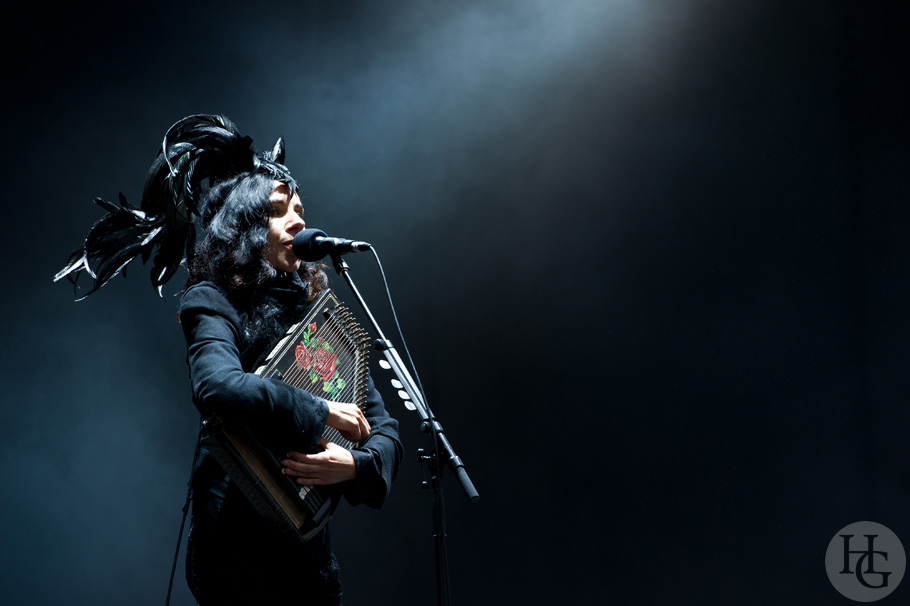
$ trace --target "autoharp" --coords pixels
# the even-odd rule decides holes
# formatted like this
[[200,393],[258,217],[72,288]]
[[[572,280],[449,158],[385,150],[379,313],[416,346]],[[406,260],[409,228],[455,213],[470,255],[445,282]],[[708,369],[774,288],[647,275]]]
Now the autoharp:
[[[270,352],[255,373],[264,378],[278,379],[329,400],[351,402],[365,410],[367,391],[369,337],[330,289],[326,289],[309,308],[305,318],[291,326]],[[264,446],[249,429],[212,416],[203,421],[202,443],[215,457],[259,513],[279,528],[305,541],[315,535],[330,519],[341,497],[340,485],[302,487],[282,473],[279,457]],[[345,439],[336,428],[326,426],[322,437],[349,450],[360,445]]]

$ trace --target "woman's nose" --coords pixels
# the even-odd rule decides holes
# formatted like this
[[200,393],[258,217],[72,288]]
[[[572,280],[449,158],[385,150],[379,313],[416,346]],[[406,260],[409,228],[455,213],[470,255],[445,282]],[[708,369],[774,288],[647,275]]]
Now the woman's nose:
[[297,213],[293,213],[293,215],[290,220],[286,228],[287,233],[295,234],[305,229],[305,222]]

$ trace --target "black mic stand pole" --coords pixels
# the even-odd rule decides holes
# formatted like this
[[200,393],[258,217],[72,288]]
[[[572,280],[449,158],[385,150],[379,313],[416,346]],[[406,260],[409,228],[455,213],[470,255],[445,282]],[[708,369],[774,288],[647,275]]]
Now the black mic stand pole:
[[[401,386],[399,394],[405,401],[407,407],[417,410],[422,420],[420,427],[422,432],[431,434],[434,439],[434,451],[429,455],[425,455],[423,449],[418,450],[421,463],[429,466],[430,483],[434,496],[433,516],[434,522],[434,538],[436,555],[437,601],[440,606],[450,606],[450,595],[445,543],[446,535],[444,497],[441,481],[442,464],[447,465],[455,475],[472,504],[478,501],[479,496],[469,477],[461,460],[456,454],[444,433],[442,426],[434,417],[417,386],[391,342],[387,340],[349,275],[349,267],[339,254],[331,254],[335,271],[344,278],[373,327],[378,338],[374,345],[376,349],[382,352],[388,364],[395,374]],[[427,487],[425,480],[421,486]]]

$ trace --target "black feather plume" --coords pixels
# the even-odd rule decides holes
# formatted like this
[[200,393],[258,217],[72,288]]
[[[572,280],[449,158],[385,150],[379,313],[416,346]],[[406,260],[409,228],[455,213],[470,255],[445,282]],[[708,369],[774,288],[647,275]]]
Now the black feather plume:
[[241,135],[235,125],[224,116],[202,114],[187,117],[172,125],[163,138],[161,149],[147,174],[139,209],[133,206],[120,193],[119,206],[96,197],[95,202],[108,213],[92,227],[82,248],[71,255],[66,266],[54,277],[55,282],[66,276],[78,290],[78,280],[84,270],[94,279],[94,286],[81,299],[98,290],[119,273],[137,256],[141,256],[143,264],[152,258],[151,281],[160,295],[162,286],[173,277],[186,257],[191,254],[195,237],[194,218],[199,217],[199,203],[205,179],[212,183],[240,174],[262,171],[297,188],[284,164],[284,144],[281,138],[270,152],[257,157],[250,137]]

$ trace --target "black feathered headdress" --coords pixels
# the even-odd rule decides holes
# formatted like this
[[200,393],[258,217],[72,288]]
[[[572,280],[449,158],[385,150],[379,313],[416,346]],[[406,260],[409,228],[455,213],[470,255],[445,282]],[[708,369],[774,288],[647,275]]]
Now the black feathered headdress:
[[123,194],[119,194],[119,205],[98,198],[94,201],[108,213],[92,227],[83,246],[72,254],[67,264],[55,277],[55,281],[67,277],[78,290],[78,279],[85,270],[94,280],[93,288],[77,300],[83,299],[102,287],[140,254],[144,264],[152,257],[151,282],[160,295],[162,287],[176,272],[183,260],[192,255],[195,237],[194,221],[199,218],[199,203],[204,179],[211,184],[244,173],[262,172],[297,189],[296,184],[284,164],[284,143],[280,138],[271,151],[257,156],[250,137],[241,135],[234,124],[222,115],[193,115],[178,121],[165,134],[161,148],[146,177],[140,209],[129,203]]

